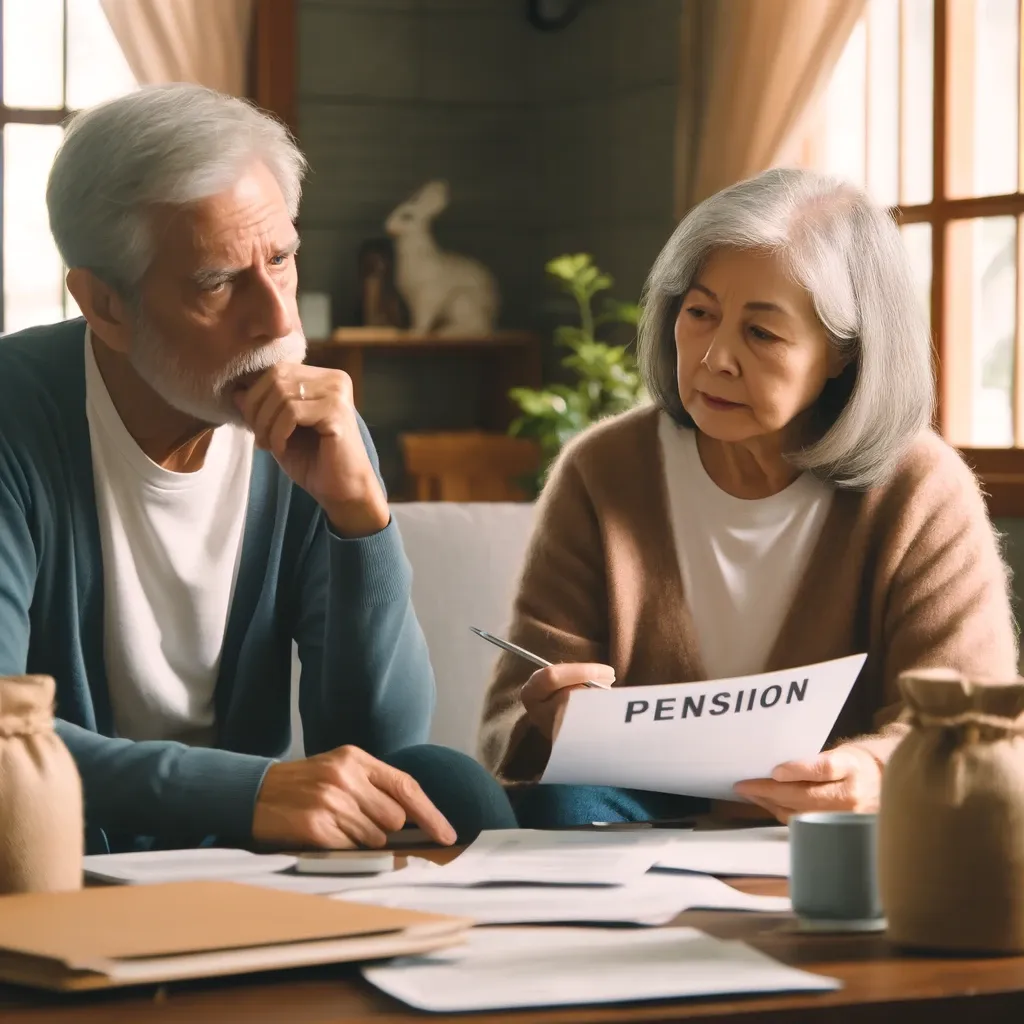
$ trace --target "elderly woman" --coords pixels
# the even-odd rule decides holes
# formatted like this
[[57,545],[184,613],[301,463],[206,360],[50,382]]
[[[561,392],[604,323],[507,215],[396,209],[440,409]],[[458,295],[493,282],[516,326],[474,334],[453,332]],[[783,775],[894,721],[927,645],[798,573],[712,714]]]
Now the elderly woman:
[[[617,686],[698,681],[786,669],[866,651],[868,658],[823,753],[811,761],[780,764],[770,778],[740,783],[737,796],[779,819],[808,809],[874,809],[884,765],[902,734],[897,676],[911,667],[947,666],[977,677],[1015,677],[1017,652],[1005,570],[976,480],[954,450],[929,429],[933,399],[930,341],[899,232],[889,216],[849,185],[805,171],[773,170],[724,190],[698,206],[682,221],[654,265],[648,282],[638,361],[654,404],[601,423],[566,447],[545,488],[515,607],[512,640],[556,664],[531,674],[518,657],[502,656],[486,700],[481,738],[483,761],[504,780],[532,781],[541,774],[569,694],[585,680]],[[519,820],[527,827],[679,817],[695,808],[686,798],[594,787],[537,786],[519,795]]]

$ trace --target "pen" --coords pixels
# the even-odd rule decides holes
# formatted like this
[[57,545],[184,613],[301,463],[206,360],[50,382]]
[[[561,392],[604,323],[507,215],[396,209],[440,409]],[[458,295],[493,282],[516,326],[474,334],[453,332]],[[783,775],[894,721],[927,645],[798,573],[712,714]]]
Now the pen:
[[[541,668],[551,667],[552,663],[529,651],[508,641],[495,636],[476,627],[470,626],[472,632],[486,641],[506,651],[516,655]],[[586,687],[604,689],[600,685],[590,681],[586,681],[582,684]]]

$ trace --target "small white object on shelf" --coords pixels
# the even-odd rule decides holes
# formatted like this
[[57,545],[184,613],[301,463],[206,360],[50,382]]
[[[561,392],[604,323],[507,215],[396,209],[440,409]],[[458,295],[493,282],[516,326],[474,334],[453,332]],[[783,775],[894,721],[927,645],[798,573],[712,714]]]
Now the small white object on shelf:
[[306,338],[316,340],[330,338],[332,329],[331,320],[331,305],[330,296],[326,293],[310,291],[306,292],[300,291],[297,296],[297,305],[303,332]]
[[469,257],[440,249],[432,235],[431,224],[449,203],[449,190],[446,181],[430,181],[395,209],[385,223],[386,230],[395,240],[395,268],[396,288],[409,308],[412,332],[424,334],[433,330],[446,335],[488,335],[494,330],[500,301],[499,291],[493,275],[483,264]]

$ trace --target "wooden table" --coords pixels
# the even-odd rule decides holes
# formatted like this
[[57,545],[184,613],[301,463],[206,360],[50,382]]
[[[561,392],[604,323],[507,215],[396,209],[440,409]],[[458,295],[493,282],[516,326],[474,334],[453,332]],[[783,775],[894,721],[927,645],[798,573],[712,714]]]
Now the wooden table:
[[[842,979],[845,988],[833,993],[713,999],[630,1005],[479,1014],[435,1015],[414,1011],[363,983],[355,967],[343,966],[177,984],[165,987],[65,998],[0,986],[0,1023],[49,1022],[60,1024],[121,1024],[218,1021],[227,1024],[334,1024],[372,1020],[384,1024],[437,1021],[477,1024],[482,1021],[537,1022],[734,1021],[744,1024],[853,1024],[918,1023],[995,1024],[1002,1021],[1024,1024],[1024,957],[980,959],[907,955],[893,949],[883,936],[817,936],[796,934],[791,916],[725,912],[685,912],[674,923],[694,926],[718,937],[743,940],[785,963]],[[776,895],[785,894],[785,883],[779,880],[731,880],[745,891]],[[419,855],[448,860],[436,852],[416,851]]]

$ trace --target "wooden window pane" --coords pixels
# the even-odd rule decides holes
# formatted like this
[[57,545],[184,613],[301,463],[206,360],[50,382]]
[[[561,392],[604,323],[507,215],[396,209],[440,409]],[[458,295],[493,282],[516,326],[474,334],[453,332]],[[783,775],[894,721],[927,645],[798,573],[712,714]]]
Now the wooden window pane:
[[3,0],[3,48],[3,103],[9,107],[32,109],[60,109],[63,105],[64,86],[63,77],[63,0]]
[[892,0],[871,0],[867,12],[867,44],[868,126],[867,179],[868,191],[877,202],[887,206],[896,206],[900,201],[899,186],[899,3]]
[[902,59],[901,120],[901,202],[905,205],[925,204],[933,198],[933,92],[934,0],[901,0],[901,53]]
[[67,0],[68,25],[67,70],[67,106],[74,111],[135,91],[137,84],[98,0]]
[[1016,309],[1013,360],[1014,392],[1014,443],[1017,448],[1024,447],[1024,360],[1021,355],[1024,351],[1024,324],[1021,317],[1024,312],[1024,218],[1018,216],[1017,221],[1016,254]]
[[825,115],[824,166],[829,172],[859,185],[866,185],[866,158],[867,34],[863,18],[857,24],[834,70],[825,99]]
[[903,225],[901,231],[904,244],[909,256],[913,271],[919,299],[926,316],[930,323],[931,311],[932,266],[932,225],[926,222]]
[[950,7],[949,44],[950,132],[948,146],[948,195],[953,198],[1011,194],[1017,191],[1018,173],[1018,117],[1019,45],[1018,0],[956,0]]
[[26,124],[7,124],[3,130],[3,239],[4,329],[9,332],[36,325],[56,322],[63,318],[64,270],[49,229],[45,198],[46,180],[63,133],[59,126]]
[[1016,270],[1017,250],[1016,217],[1004,216],[952,222],[947,230],[947,303],[943,376],[949,408],[949,440],[963,447],[998,447],[1013,446],[1014,360],[1017,284]]

